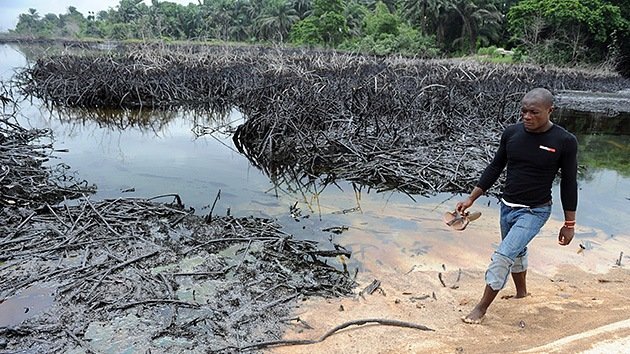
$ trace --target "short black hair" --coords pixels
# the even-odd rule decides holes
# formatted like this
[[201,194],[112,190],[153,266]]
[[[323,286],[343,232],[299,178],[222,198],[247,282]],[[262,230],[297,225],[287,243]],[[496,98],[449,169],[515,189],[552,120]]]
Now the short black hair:
[[546,106],[551,107],[553,106],[553,94],[548,90],[544,88],[534,88],[524,95],[523,100],[527,100],[536,99],[542,101]]

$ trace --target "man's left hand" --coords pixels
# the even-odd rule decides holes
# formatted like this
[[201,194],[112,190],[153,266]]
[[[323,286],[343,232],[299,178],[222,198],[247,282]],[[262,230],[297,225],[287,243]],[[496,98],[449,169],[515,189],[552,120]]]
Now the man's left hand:
[[574,237],[574,228],[569,228],[565,226],[563,226],[560,230],[558,237],[558,243],[563,246],[569,245]]

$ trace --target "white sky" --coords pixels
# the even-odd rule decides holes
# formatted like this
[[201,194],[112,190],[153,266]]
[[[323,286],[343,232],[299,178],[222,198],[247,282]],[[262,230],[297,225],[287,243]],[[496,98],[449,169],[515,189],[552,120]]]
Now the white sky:
[[[80,13],[87,17],[89,11],[97,12],[101,10],[106,10],[110,8],[116,8],[119,3],[119,0],[0,0],[0,31],[6,31],[9,29],[14,29],[18,19],[19,14],[28,12],[28,8],[35,8],[41,16],[48,13],[61,14],[66,13],[69,6],[75,6]],[[199,1],[180,0],[171,0],[169,1],[182,4],[195,3]],[[150,6],[150,0],[143,1]]]

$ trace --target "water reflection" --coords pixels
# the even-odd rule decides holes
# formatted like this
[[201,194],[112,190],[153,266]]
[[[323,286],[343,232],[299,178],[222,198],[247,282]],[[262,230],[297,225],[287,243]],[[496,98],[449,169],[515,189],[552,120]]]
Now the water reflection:
[[630,112],[618,112],[615,116],[610,116],[604,113],[579,111],[568,109],[558,109],[553,112],[552,120],[561,125],[570,131],[579,134],[601,134],[624,135],[630,135]]
[[173,121],[182,117],[188,117],[193,126],[191,130],[198,137],[206,134],[219,132],[224,133],[230,132],[243,120],[239,114],[235,120],[230,107],[226,106],[213,109],[179,107],[171,109],[119,109],[103,108],[89,109],[70,107],[45,107],[50,118],[58,121],[71,130],[79,129],[83,127],[95,125],[99,128],[104,128],[114,131],[121,131],[133,129],[143,132],[150,132],[157,136],[170,129],[169,126]]
[[[242,115],[236,110],[211,111],[203,110],[109,110],[53,109],[23,103],[19,120],[25,126],[52,128],[55,135],[55,147],[69,151],[59,156],[84,178],[98,184],[97,198],[113,198],[123,196],[137,196],[146,197],[166,193],[179,193],[184,202],[202,212],[205,206],[212,201],[218,190],[222,189],[222,198],[217,208],[219,214],[225,213],[228,208],[235,210],[253,210],[248,205],[254,199],[270,203],[273,197],[263,193],[269,184],[268,179],[256,169],[252,169],[248,161],[235,151],[229,133],[242,122]],[[121,192],[134,189],[132,194]]]
[[94,122],[100,128],[108,128],[111,130],[116,130],[137,129],[141,131],[151,131],[157,135],[163,130],[166,130],[169,123],[178,116],[178,112],[170,110],[155,111],[139,110],[90,109],[69,108],[49,108],[51,118],[57,120],[62,124],[74,128],[82,126],[90,125]]

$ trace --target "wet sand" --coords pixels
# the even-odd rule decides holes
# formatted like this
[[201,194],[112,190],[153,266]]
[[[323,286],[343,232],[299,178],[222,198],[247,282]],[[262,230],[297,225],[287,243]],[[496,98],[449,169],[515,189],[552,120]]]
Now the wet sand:
[[[442,225],[440,216],[449,206],[428,204],[418,207],[390,206],[378,210],[378,216],[370,214],[370,205],[363,205],[364,214],[349,218],[353,224],[338,241],[352,248],[354,257],[360,262],[357,293],[375,279],[381,280],[381,289],[370,295],[339,299],[313,299],[303,302],[294,314],[313,328],[312,330],[297,322],[286,333],[283,339],[316,339],[330,329],[347,321],[369,318],[387,318],[417,323],[433,328],[435,332],[376,325],[346,328],[318,344],[273,348],[270,353],[434,353],[547,352],[592,352],[621,353],[630,336],[630,296],[627,291],[630,280],[629,258],[625,255],[620,268],[615,265],[621,250],[627,255],[628,234],[609,237],[601,231],[585,226],[577,226],[576,239],[567,247],[558,246],[556,236],[562,221],[551,219],[530,246],[530,267],[528,273],[528,290],[532,295],[522,299],[502,299],[501,296],[515,294],[511,281],[490,308],[482,325],[466,325],[459,319],[471,310],[480,296],[484,285],[483,275],[491,253],[499,237],[498,214],[493,207],[478,207],[485,214],[462,232],[453,231]],[[407,221],[404,228],[390,228],[384,220]],[[588,245],[587,249],[578,253],[580,243]],[[351,271],[357,263],[352,261],[347,264]],[[446,287],[438,280],[440,272]],[[460,281],[456,282],[461,267]]]

